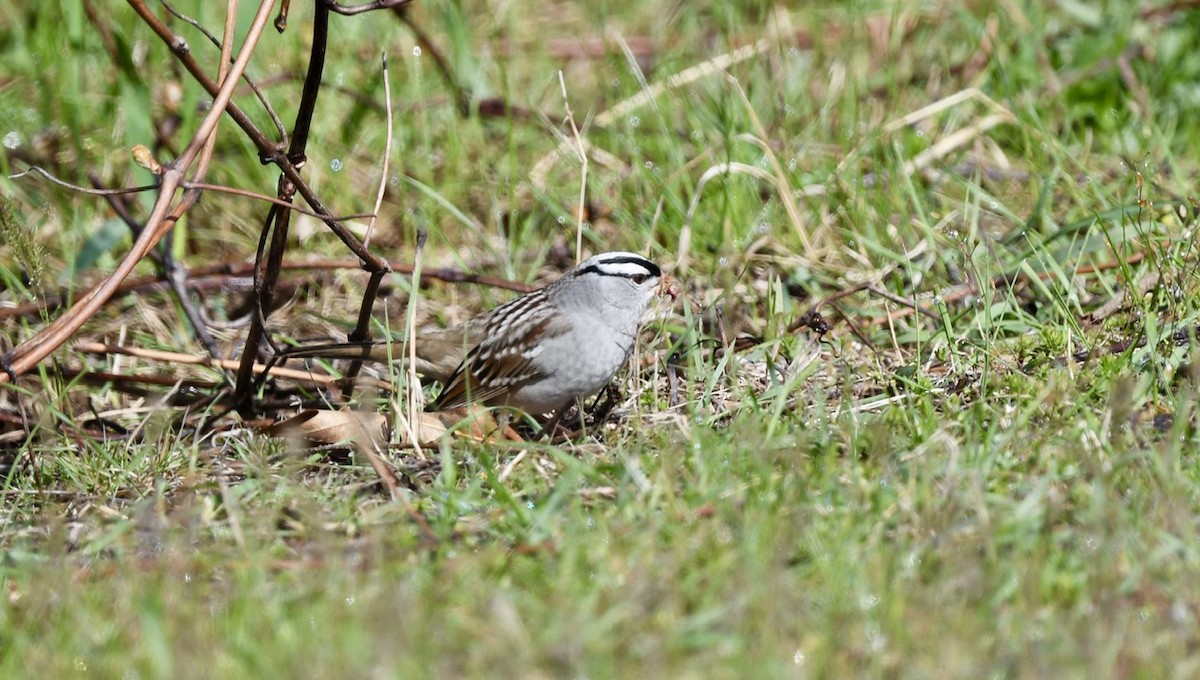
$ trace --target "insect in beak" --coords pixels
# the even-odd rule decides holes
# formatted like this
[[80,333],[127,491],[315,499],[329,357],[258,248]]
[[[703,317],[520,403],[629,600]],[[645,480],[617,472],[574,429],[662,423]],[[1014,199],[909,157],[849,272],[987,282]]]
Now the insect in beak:
[[668,274],[663,274],[659,286],[659,295],[668,295],[674,303],[680,295],[680,290],[678,285],[678,281]]

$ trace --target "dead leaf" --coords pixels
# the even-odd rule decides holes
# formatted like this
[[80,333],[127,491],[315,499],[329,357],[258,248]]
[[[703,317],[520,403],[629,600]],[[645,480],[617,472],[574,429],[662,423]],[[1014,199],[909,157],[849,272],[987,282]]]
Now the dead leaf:
[[344,410],[340,411],[308,409],[287,420],[266,428],[265,432],[274,436],[301,436],[313,445],[347,443],[359,454],[364,456],[376,471],[393,499],[402,498],[401,486],[393,470],[384,460],[381,453],[386,448],[390,435],[387,418],[376,412]]
[[364,411],[307,409],[288,419],[265,428],[264,433],[273,436],[301,436],[312,445],[324,445],[346,443],[353,445],[356,449],[385,447],[390,438],[387,419],[381,413]]
[[[346,444],[359,451],[369,448],[373,450],[385,450],[391,438],[388,420],[382,413],[364,411],[307,409],[284,421],[269,425],[262,430],[268,435],[283,437],[301,437],[311,446]],[[414,419],[400,426],[397,443],[401,446],[412,446],[414,437],[423,446],[434,445],[447,433],[477,441],[488,441],[500,434],[502,438],[521,440],[508,426],[502,432],[491,410],[475,407],[444,411],[419,413]]]

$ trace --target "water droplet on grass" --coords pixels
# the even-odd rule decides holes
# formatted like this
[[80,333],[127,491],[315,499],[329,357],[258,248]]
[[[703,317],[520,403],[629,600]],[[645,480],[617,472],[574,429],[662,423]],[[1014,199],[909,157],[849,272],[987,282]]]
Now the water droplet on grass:
[[343,167],[343,163],[338,159],[333,159],[330,163],[330,167],[333,172],[339,172]]
[[420,57],[422,53],[422,50],[420,46],[414,46],[412,52],[414,57]]
[[20,133],[15,131],[11,131],[3,136],[3,145],[10,150],[15,150],[21,146],[22,140]]

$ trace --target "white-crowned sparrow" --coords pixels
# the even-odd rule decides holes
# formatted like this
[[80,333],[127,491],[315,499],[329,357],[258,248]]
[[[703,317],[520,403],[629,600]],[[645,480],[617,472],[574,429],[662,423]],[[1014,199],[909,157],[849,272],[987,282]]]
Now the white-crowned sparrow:
[[[664,279],[659,267],[648,259],[630,252],[607,252],[584,261],[547,286],[524,295],[458,325],[417,335],[417,372],[444,384],[439,397],[428,407],[432,410],[455,409],[471,402],[494,406],[511,406],[535,415],[561,411],[577,400],[600,391],[626,361],[635,344],[640,320]],[[387,345],[342,344],[286,351],[287,357],[366,358],[386,361],[389,357]]]

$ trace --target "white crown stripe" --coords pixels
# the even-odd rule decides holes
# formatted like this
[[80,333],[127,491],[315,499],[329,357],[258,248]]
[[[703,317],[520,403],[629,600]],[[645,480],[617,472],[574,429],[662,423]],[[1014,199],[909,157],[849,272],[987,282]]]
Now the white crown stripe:
[[654,273],[646,266],[633,262],[622,262],[612,263],[600,262],[595,265],[596,269],[603,275],[628,277],[639,276],[650,276]]

